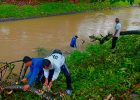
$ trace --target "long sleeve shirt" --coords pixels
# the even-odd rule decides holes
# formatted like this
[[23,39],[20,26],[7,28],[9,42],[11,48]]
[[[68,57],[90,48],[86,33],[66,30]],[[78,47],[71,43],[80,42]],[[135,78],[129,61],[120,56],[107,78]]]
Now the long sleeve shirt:
[[76,37],[74,37],[71,39],[70,46],[72,47],[76,47],[77,49],[76,41]]
[[49,70],[54,69],[54,73],[52,79],[52,81],[56,80],[58,77],[61,70],[61,66],[64,64],[65,60],[64,56],[60,54],[56,53],[52,54],[51,56],[44,58],[50,60],[52,67],[52,68],[48,70],[44,69],[42,70],[44,70],[44,74],[45,78],[48,78],[49,72]]
[[39,71],[43,70],[43,65],[42,67],[43,59],[44,58],[32,58],[32,65],[30,66],[30,70],[26,77],[29,81],[28,83],[31,87],[36,78],[39,72]]

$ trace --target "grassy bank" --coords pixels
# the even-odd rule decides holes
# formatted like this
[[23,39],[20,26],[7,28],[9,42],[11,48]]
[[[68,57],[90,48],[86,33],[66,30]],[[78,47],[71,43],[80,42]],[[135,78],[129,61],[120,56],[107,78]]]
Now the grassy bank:
[[[66,97],[66,99],[86,100],[90,99],[101,100],[108,95],[111,94],[118,100],[128,100],[132,91],[135,91],[135,89],[133,85],[140,82],[140,36],[138,35],[131,35],[127,36],[123,36],[118,40],[117,47],[115,50],[110,50],[111,44],[111,40],[106,43],[102,45],[96,44],[92,44],[88,45],[84,52],[77,51],[73,51],[70,55],[68,55],[66,60],[71,73],[72,82],[72,86],[73,90],[72,89],[72,94],[70,97]],[[58,91],[60,90],[65,91],[65,77],[61,73],[59,78],[54,84],[52,91]],[[19,98],[21,99],[21,94],[23,98],[23,100],[27,100],[32,98],[32,94],[22,93],[16,93],[10,98],[15,98],[15,100]],[[136,90],[137,93],[140,93],[140,88]],[[39,98],[34,96],[34,99],[38,100]]]
[[129,89],[133,88],[133,85],[140,82],[139,80],[140,72],[140,36],[124,36],[120,38],[118,42],[117,47],[114,51],[110,50],[111,42],[111,41],[103,45],[89,45],[84,52],[75,51],[69,56],[67,60],[70,68],[72,72],[73,86],[73,92],[72,98],[83,99],[88,99],[93,98],[97,100],[100,100],[106,96],[110,94],[111,94],[117,98],[117,100],[124,99],[128,100],[128,99],[130,95],[128,92]]
[[[91,10],[104,9],[114,7],[120,7],[127,6],[130,4],[127,2],[121,2],[115,3],[111,5],[110,4],[109,2],[92,3],[81,3],[77,4],[67,3],[68,2],[64,3],[60,3],[55,2],[51,3],[45,3],[34,6],[28,5],[21,6],[6,4],[0,4],[0,18],[25,18],[39,16],[44,16],[53,15],[69,13],[78,12],[86,11]],[[138,3],[137,0],[136,1],[136,3]]]

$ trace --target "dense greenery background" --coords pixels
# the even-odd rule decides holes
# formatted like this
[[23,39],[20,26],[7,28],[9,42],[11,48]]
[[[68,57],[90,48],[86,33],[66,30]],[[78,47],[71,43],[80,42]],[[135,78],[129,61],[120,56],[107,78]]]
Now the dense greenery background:
[[[82,1],[78,3],[71,3],[66,1],[64,2],[42,2],[38,4],[34,5],[30,5],[28,4],[20,6],[21,5],[2,3],[0,5],[0,18],[11,18],[9,19],[16,18],[24,18],[35,17],[39,16],[40,17],[42,16],[55,15],[69,13],[80,12],[84,11],[93,10],[105,9],[117,7],[130,6],[129,2],[128,2],[124,0],[115,0],[115,2],[113,2],[113,3],[107,0],[102,0],[105,2],[102,2],[98,0],[98,2],[95,0],[91,1],[93,2],[91,3],[84,2],[84,0],[80,0]],[[134,4],[138,4],[140,2],[139,0],[135,0]],[[19,0],[18,2],[20,2]]]

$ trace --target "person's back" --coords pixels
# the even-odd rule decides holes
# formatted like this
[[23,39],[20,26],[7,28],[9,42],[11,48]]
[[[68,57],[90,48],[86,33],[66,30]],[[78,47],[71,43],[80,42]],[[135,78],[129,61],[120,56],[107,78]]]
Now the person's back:
[[79,36],[75,36],[71,39],[70,46],[70,47],[74,47],[72,48],[76,47],[77,49],[76,40],[78,37]]
[[[42,76],[43,74],[43,62],[44,58],[30,58],[29,56],[25,56],[23,59],[23,62],[25,66],[25,68],[26,70],[29,66],[30,68],[30,70],[25,78],[21,80],[21,82],[26,83],[27,83],[27,84],[23,86],[23,90],[26,91],[32,86],[33,82],[37,81],[39,78],[39,81],[43,81],[42,82],[44,81],[40,80],[41,79],[44,77]],[[26,72],[24,69],[24,75]],[[41,72],[42,74],[40,74]],[[45,77],[44,78],[45,80]]]
[[56,53],[51,54],[49,57],[44,58],[50,60],[53,66],[51,67],[55,68],[59,67],[59,68],[64,64],[65,60],[64,56],[62,54]]
[[118,23],[116,23],[115,27],[115,31],[117,31],[117,34],[116,32],[115,37],[119,37],[120,36],[121,26],[120,22]]
[[[44,58],[32,58],[32,63],[33,61],[32,66],[36,67],[34,68],[38,67],[40,69],[38,70],[43,70],[43,66],[42,65]],[[38,66],[34,66],[35,65],[39,65]]]
[[32,65],[30,66],[30,70],[27,76],[26,77],[28,80],[29,78],[29,84],[31,87],[32,83],[36,80],[35,79],[39,73],[39,72],[43,72],[43,66],[42,65],[44,58],[32,58]]

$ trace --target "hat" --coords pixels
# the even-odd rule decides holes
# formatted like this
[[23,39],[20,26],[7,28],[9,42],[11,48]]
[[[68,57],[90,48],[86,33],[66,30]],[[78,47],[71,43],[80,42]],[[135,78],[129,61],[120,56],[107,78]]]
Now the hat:
[[31,59],[33,58],[28,57],[30,56],[26,56],[23,58],[23,62],[26,63],[33,60]]

